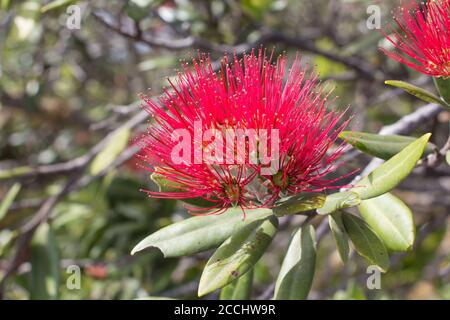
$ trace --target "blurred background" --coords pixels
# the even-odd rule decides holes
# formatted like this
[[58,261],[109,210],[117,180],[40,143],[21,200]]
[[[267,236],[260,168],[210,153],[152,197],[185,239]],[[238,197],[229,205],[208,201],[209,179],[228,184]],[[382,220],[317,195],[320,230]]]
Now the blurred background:
[[[433,143],[441,147],[449,135],[450,114],[383,84],[387,79],[406,80],[434,91],[432,81],[387,58],[378,49],[379,45],[390,48],[375,23],[390,24],[396,1],[358,0],[177,0],[89,1],[1,0],[0,31],[0,221],[0,296],[4,299],[132,299],[150,296],[195,298],[201,271],[211,252],[183,258],[166,259],[156,250],[133,256],[128,253],[140,239],[162,227],[189,216],[181,203],[169,200],[149,199],[139,189],[154,188],[147,172],[139,169],[133,156],[138,150],[129,142],[145,130],[148,116],[141,110],[138,94],[146,93],[156,98],[168,84],[167,79],[175,75],[181,61],[188,61],[202,52],[209,53],[217,68],[224,53],[241,53],[263,46],[278,53],[285,52],[291,61],[299,51],[305,64],[316,67],[326,88],[338,97],[331,107],[341,110],[350,107],[349,114],[354,115],[349,129],[376,133],[383,129],[394,133],[418,136],[425,132],[433,132]],[[317,221],[321,233],[316,275],[309,299],[450,299],[449,267],[450,235],[448,228],[450,203],[450,171],[448,166],[428,166],[424,163],[395,192],[413,209],[417,227],[417,239],[413,252],[392,255],[392,269],[382,277],[381,290],[369,290],[366,285],[366,262],[354,255],[345,268],[340,262],[331,237]],[[278,273],[291,231],[298,221],[294,219],[285,225],[255,269],[254,299],[261,298]],[[349,162],[337,174],[365,168],[371,158],[349,149],[344,158]],[[218,294],[210,294],[205,299],[216,299]]]

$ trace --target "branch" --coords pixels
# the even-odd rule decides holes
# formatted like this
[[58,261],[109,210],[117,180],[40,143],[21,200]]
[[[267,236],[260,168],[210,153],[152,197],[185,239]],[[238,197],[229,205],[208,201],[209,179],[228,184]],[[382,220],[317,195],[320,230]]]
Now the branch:
[[448,139],[448,140],[440,150],[435,150],[435,152],[429,155],[424,159],[419,162],[419,165],[422,165],[426,167],[436,167],[440,165],[443,161],[445,159],[446,155],[450,150],[450,135]]
[[171,50],[183,50],[191,47],[211,51],[225,51],[226,46],[218,46],[206,40],[189,36],[185,38],[177,39],[172,39],[153,37],[143,34],[138,24],[135,24],[135,33],[130,33],[122,29],[121,27],[107,21],[106,18],[107,12],[95,11],[92,14],[97,21],[108,29],[127,38],[143,43],[151,47],[160,48]]
[[338,62],[354,70],[365,79],[372,80],[383,81],[385,77],[382,71],[375,69],[369,64],[363,60],[356,57],[351,57],[343,56],[318,48],[314,44],[299,37],[291,37],[279,32],[269,32],[258,41],[259,44],[264,44],[269,42],[280,43],[325,57],[333,61]]
[[215,44],[205,39],[191,36],[180,39],[171,39],[152,37],[143,33],[140,29],[138,24],[135,24],[135,33],[130,33],[115,24],[108,22],[104,17],[106,13],[97,11],[93,12],[94,18],[107,28],[127,38],[144,43],[151,47],[161,48],[171,50],[180,50],[194,48],[219,53],[235,53],[239,55],[253,48],[270,43],[279,43],[315,54],[323,56],[333,61],[338,62],[354,70],[365,79],[381,81],[386,78],[382,71],[374,68],[369,64],[360,58],[343,56],[316,47],[311,41],[298,37],[291,37],[279,32],[271,31],[265,31],[259,39],[253,42],[243,43],[233,46],[222,44]]

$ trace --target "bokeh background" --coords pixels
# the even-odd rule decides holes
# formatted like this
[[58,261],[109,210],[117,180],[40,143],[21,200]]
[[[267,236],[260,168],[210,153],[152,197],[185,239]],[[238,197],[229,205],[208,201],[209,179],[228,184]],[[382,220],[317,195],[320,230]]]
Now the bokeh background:
[[[380,31],[368,28],[368,19],[378,8],[381,26],[392,21],[392,11],[398,1],[356,0],[178,0],[88,1],[0,0],[0,197],[4,205],[0,210],[0,296],[4,299],[131,299],[153,296],[195,299],[198,280],[210,252],[189,257],[164,259],[156,249],[133,257],[128,254],[138,241],[161,227],[189,216],[180,202],[147,198],[139,189],[154,188],[147,172],[139,168],[133,156],[137,150],[130,141],[146,130],[147,118],[141,109],[138,94],[145,93],[156,98],[168,84],[167,79],[175,75],[182,61],[188,61],[202,52],[209,53],[217,68],[224,53],[241,53],[263,46],[278,54],[283,52],[292,60],[299,51],[304,63],[317,68],[325,87],[338,97],[330,107],[342,110],[349,107],[348,114],[353,116],[349,129],[375,133],[389,125],[400,126],[398,133],[418,136],[425,132],[433,132],[433,143],[440,145],[448,138],[450,113],[435,108],[384,84],[387,79],[406,80],[434,91],[431,80],[387,58],[378,50],[379,46],[389,47]],[[450,171],[447,166],[431,167],[422,165],[394,192],[413,208],[417,227],[417,241],[412,252],[392,255],[392,269],[382,277],[381,290],[369,290],[366,285],[366,263],[357,255],[344,267],[340,262],[330,235],[322,230],[316,275],[309,299],[450,299],[449,273],[450,235],[448,228],[450,204]],[[286,224],[256,268],[253,298],[261,298],[278,273],[291,231],[298,221],[294,219]],[[350,149],[344,157],[348,162],[338,174],[365,167],[371,159]],[[80,268],[80,286],[78,290],[73,265]],[[210,294],[205,299],[216,299],[218,294]]]

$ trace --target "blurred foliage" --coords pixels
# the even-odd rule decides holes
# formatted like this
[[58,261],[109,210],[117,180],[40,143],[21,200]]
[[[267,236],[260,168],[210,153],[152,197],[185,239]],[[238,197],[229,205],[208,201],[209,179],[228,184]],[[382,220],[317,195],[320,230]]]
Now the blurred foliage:
[[[389,19],[395,1],[349,0],[211,0],[49,1],[39,0],[13,1],[2,0],[0,15],[0,200],[0,281],[4,276],[8,261],[14,256],[21,227],[31,219],[42,201],[58,193],[69,174],[33,176],[23,179],[5,179],[13,168],[22,168],[22,173],[38,166],[64,162],[86,154],[95,144],[137,112],[137,95],[150,89],[155,97],[168,85],[167,78],[175,74],[180,62],[196,57],[198,48],[188,47],[179,50],[149,45],[135,38],[124,36],[100,23],[95,14],[104,14],[106,21],[117,24],[134,35],[138,24],[140,33],[173,43],[172,39],[205,39],[211,43],[231,46],[255,41],[268,30],[300,38],[313,47],[339,57],[360,58],[391,79],[407,79],[433,91],[433,84],[425,81],[417,74],[383,56],[376,47],[387,45],[380,32],[366,29],[367,5],[375,3],[381,7],[385,24]],[[148,175],[133,158],[115,170],[106,168],[126,146],[126,142],[145,131],[146,123],[131,132],[120,132],[89,169],[83,168],[88,177],[106,169],[108,173],[66,196],[55,207],[48,222],[40,226],[33,237],[28,259],[5,283],[2,293],[5,299],[48,298],[71,299],[130,299],[151,296],[195,297],[199,277],[209,255],[200,254],[193,257],[164,259],[156,249],[133,257],[128,254],[134,245],[144,237],[164,226],[189,216],[181,203],[169,200],[150,199],[140,189],[155,188]],[[310,297],[336,299],[379,299],[422,298],[450,299],[449,270],[450,237],[447,226],[448,222],[450,182],[446,171],[438,181],[433,175],[413,178],[398,191],[414,210],[419,227],[417,248],[393,264],[391,271],[382,276],[382,290],[367,290],[364,261],[355,256],[344,269],[328,234],[318,249],[317,271]],[[385,86],[382,80],[363,78],[358,72],[341,62],[282,41],[266,44],[269,51],[275,46],[275,54],[285,51],[292,58],[299,49],[305,63],[316,66],[327,89],[339,97],[332,106],[343,109],[351,105],[348,113],[353,115],[351,130],[373,132],[411,112],[424,103]],[[290,230],[285,230],[271,245],[269,251],[255,267],[253,299],[275,280],[288,244]],[[422,124],[414,135],[433,130],[433,142],[439,145],[448,135],[448,113],[443,113],[435,122]],[[69,5],[78,5],[81,10],[81,29],[70,30],[65,24],[70,15],[66,10]],[[70,289],[66,286],[72,275],[68,268],[73,265],[81,267],[80,289]],[[362,167],[362,161],[350,161],[342,171]],[[210,52],[213,60],[221,58],[222,52]]]

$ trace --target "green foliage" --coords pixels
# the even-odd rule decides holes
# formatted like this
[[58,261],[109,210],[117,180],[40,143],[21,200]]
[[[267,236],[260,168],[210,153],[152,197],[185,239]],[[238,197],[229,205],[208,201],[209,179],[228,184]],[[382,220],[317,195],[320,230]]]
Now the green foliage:
[[52,1],[45,5],[41,7],[40,11],[42,12],[40,13],[45,13],[49,11],[57,9],[68,6],[77,2],[77,0],[54,0],[56,1]]
[[357,192],[347,191],[345,192],[341,192],[332,194],[326,197],[324,205],[316,211],[318,214],[325,215],[336,211],[340,209],[347,208],[358,205],[361,201],[360,197]]
[[398,198],[390,193],[386,193],[378,197],[362,201],[358,208],[363,218],[380,238],[388,249],[395,251],[405,251],[411,249],[415,238],[415,226],[411,210]]
[[438,104],[446,107],[450,106],[443,100],[439,97],[421,88],[411,84],[402,81],[392,80],[387,80],[389,81],[385,81],[386,84],[392,86],[400,88],[404,90],[410,94],[426,102],[431,103]]
[[159,0],[132,0],[127,2],[126,8],[126,12],[129,17],[136,21],[138,21],[142,20],[148,16],[151,7],[159,4],[163,1]]
[[231,235],[215,252],[208,261],[203,271],[199,284],[198,295],[202,296],[215,290],[221,288],[242,276],[252,268],[265,252],[276,233],[278,225],[276,217],[272,217],[264,220],[255,221],[243,227],[238,231]]
[[349,255],[350,250],[349,245],[349,239],[344,226],[342,219],[342,214],[340,211],[336,211],[336,212],[328,216],[329,221],[329,225],[339,254],[341,259],[344,264],[347,262]]
[[267,11],[271,8],[273,1],[274,0],[241,0],[240,3],[243,11],[251,16],[256,19],[261,19]]
[[424,151],[431,134],[425,134],[414,142],[410,144],[401,151],[356,184],[352,191],[359,194],[362,199],[369,199],[383,194],[390,191],[409,175],[422,155]]
[[389,259],[387,250],[383,243],[380,239],[365,221],[351,214],[343,214],[342,217],[343,223],[348,234],[357,252],[371,263],[377,265],[381,271],[386,272],[389,267]]
[[47,224],[43,224],[38,227],[31,244],[31,256],[30,260],[33,267],[29,276],[30,286],[30,297],[33,299],[57,299],[59,295],[60,269],[59,264],[59,250],[54,237],[51,227]]
[[[350,131],[345,131],[340,134],[341,138],[345,140],[359,150],[365,153],[385,160],[389,159],[416,140],[416,138],[412,137],[396,135],[381,135],[362,132]],[[435,147],[432,143],[428,143],[425,150],[425,154],[428,154],[434,151]]]
[[13,184],[11,187],[4,198],[3,199],[0,204],[0,221],[4,218],[9,208],[18,194],[22,186],[18,183]]
[[279,205],[276,206],[273,210],[274,214],[278,216],[293,215],[312,210],[322,208],[325,202],[326,195],[317,193],[300,193],[300,194],[287,198],[283,201],[279,201]]
[[163,253],[165,257],[174,257],[192,254],[212,248],[220,244],[240,229],[256,221],[261,221],[272,214],[272,210],[268,209],[262,209],[246,210],[247,217],[244,221],[244,212],[239,208],[230,208],[226,212],[219,215],[196,216],[192,218],[186,219],[161,229],[147,237],[137,244],[132,251],[133,254],[150,247],[156,247]]
[[247,300],[251,298],[252,287],[253,283],[253,276],[254,270],[250,269],[249,271],[223,288],[220,295],[220,300]]
[[92,175],[96,175],[100,173],[113,163],[120,154],[126,147],[128,145],[130,134],[130,128],[123,128],[112,135],[108,144],[104,148],[95,158],[92,162],[90,168],[90,172]]
[[1,170],[0,173],[0,180],[5,179],[10,179],[15,177],[19,177],[26,174],[31,172],[32,170],[32,168],[27,166],[24,166],[20,167],[16,167],[11,169],[5,170]]
[[450,80],[449,78],[435,77],[433,79],[436,87],[440,95],[445,102],[447,107],[450,107]]
[[284,259],[276,282],[274,298],[278,300],[291,300],[306,299],[311,287],[315,270],[316,258],[315,232],[312,226],[306,225],[296,231],[292,238]]

